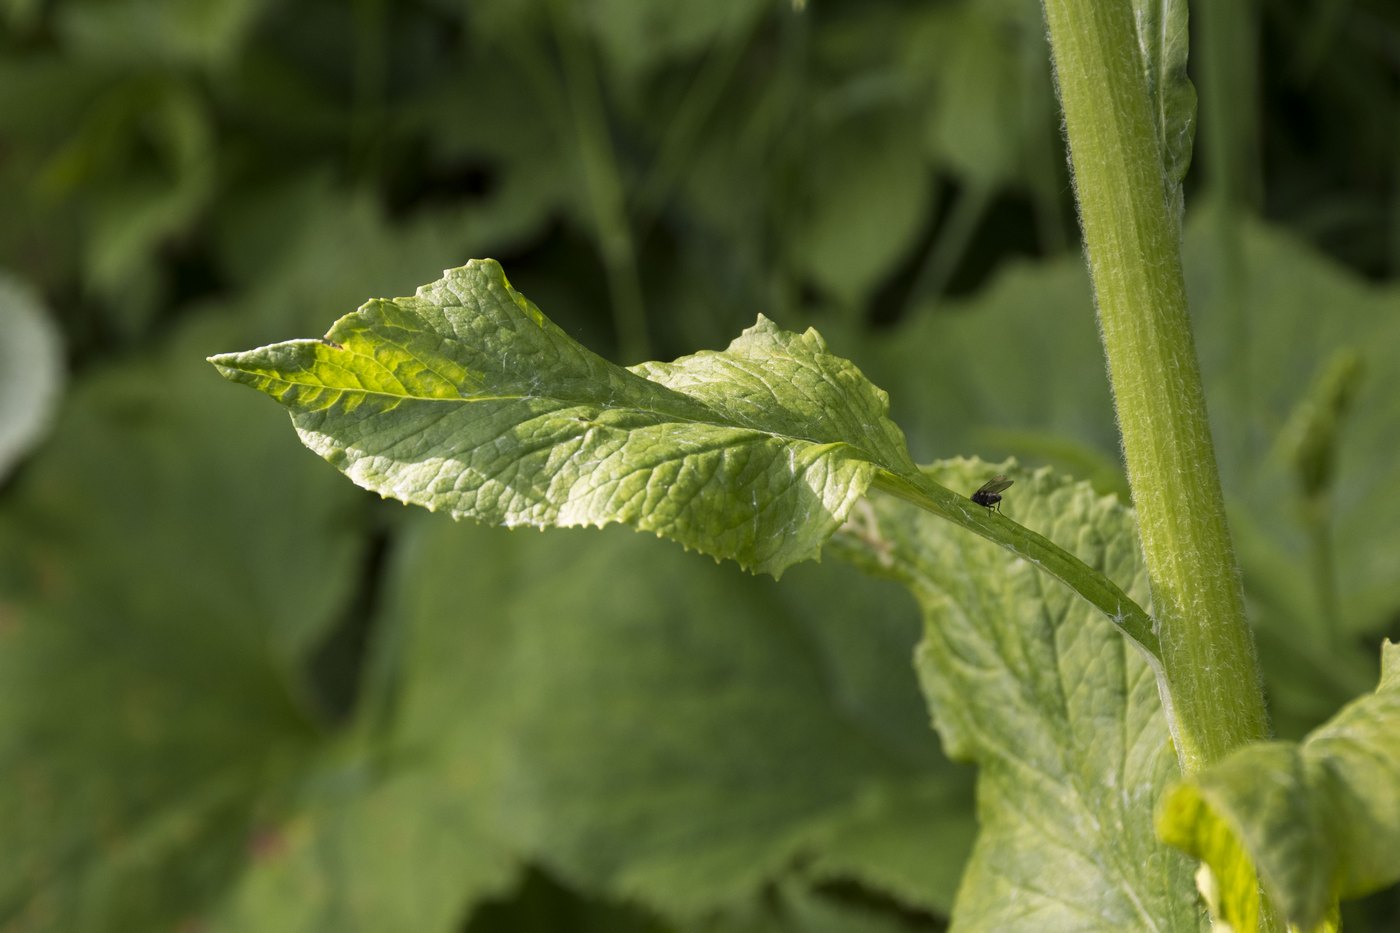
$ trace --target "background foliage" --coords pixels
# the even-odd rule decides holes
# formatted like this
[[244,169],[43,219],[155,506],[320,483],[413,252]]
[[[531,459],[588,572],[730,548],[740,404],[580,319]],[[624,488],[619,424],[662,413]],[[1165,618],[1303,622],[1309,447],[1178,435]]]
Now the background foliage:
[[[832,562],[795,568],[777,585],[629,532],[514,534],[432,519],[362,493],[312,456],[262,400],[224,385],[202,360],[211,353],[314,333],[371,296],[403,294],[474,255],[499,258],[518,287],[575,337],[625,365],[724,345],[761,311],[792,330],[811,324],[886,391],[918,457],[1019,455],[1122,491],[1113,424],[1075,229],[1037,4],[1028,1],[812,3],[804,14],[769,0],[281,3],[270,0],[3,0],[0,10],[0,752],[0,929],[940,930],[973,841],[972,772],[943,758],[910,662],[919,616],[906,594]],[[1277,733],[1293,739],[1375,684],[1379,638],[1400,636],[1400,135],[1400,13],[1385,0],[1316,4],[1266,0],[1198,9],[1191,63],[1203,104],[1194,166],[1187,178],[1187,267],[1209,400]],[[1347,907],[1347,929],[1392,929],[1400,912],[1393,890]]]

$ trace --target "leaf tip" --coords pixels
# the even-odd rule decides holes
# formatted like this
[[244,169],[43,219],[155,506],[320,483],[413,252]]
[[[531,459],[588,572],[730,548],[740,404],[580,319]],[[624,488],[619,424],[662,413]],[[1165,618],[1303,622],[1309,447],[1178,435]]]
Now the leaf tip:
[[1393,678],[1400,678],[1400,643],[1394,642],[1387,638],[1383,641],[1381,648],[1381,674],[1380,681],[1383,686]]
[[221,353],[206,357],[206,361],[212,365],[225,379],[234,379],[241,370],[239,363],[240,353]]

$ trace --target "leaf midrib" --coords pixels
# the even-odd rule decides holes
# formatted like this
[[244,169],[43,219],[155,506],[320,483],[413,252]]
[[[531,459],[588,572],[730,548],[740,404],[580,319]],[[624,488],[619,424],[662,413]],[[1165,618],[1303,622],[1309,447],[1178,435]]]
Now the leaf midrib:
[[[600,403],[593,399],[574,399],[552,395],[531,394],[462,396],[450,398],[417,395],[410,393],[399,394],[364,388],[335,387],[323,384],[298,381],[281,376],[264,376],[268,381],[292,388],[296,387],[388,400],[396,403],[409,402],[449,403],[466,405],[482,402],[502,402],[536,400],[558,403],[562,408],[588,405],[600,407],[601,412],[629,412],[656,417],[659,421],[657,426],[667,423],[682,423],[742,431],[783,441],[797,441],[816,447],[846,447],[856,452],[859,459],[880,468],[893,470],[893,465],[888,464],[861,447],[842,439],[824,439],[781,432],[721,419],[700,419],[644,407]],[[636,429],[619,427],[594,422],[591,427],[630,433]],[[297,414],[315,414],[314,410],[303,410]],[[697,405],[708,408],[698,400],[692,400]],[[248,370],[225,367],[242,373]]]

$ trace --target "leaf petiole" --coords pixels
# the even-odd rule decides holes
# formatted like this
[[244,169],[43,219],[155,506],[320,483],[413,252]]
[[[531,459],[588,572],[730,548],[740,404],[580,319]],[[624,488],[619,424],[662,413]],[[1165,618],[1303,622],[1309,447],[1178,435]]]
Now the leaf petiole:
[[1109,578],[1045,537],[995,511],[978,506],[969,499],[919,474],[904,475],[881,470],[876,476],[872,486],[950,521],[1004,548],[1055,577],[1105,614],[1121,632],[1140,648],[1155,671],[1160,671],[1160,644],[1152,617]]

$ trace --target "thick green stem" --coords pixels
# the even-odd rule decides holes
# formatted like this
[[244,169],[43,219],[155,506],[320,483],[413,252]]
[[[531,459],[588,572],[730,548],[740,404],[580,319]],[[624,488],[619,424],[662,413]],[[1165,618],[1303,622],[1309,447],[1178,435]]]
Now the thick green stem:
[[1172,700],[1171,725],[1181,766],[1188,775],[1247,742],[1265,739],[1268,729],[1259,673],[1225,514],[1187,311],[1179,237],[1164,194],[1163,159],[1153,126],[1129,0],[1044,0],[1083,232],[1125,455],[1153,597],[1165,679]]

